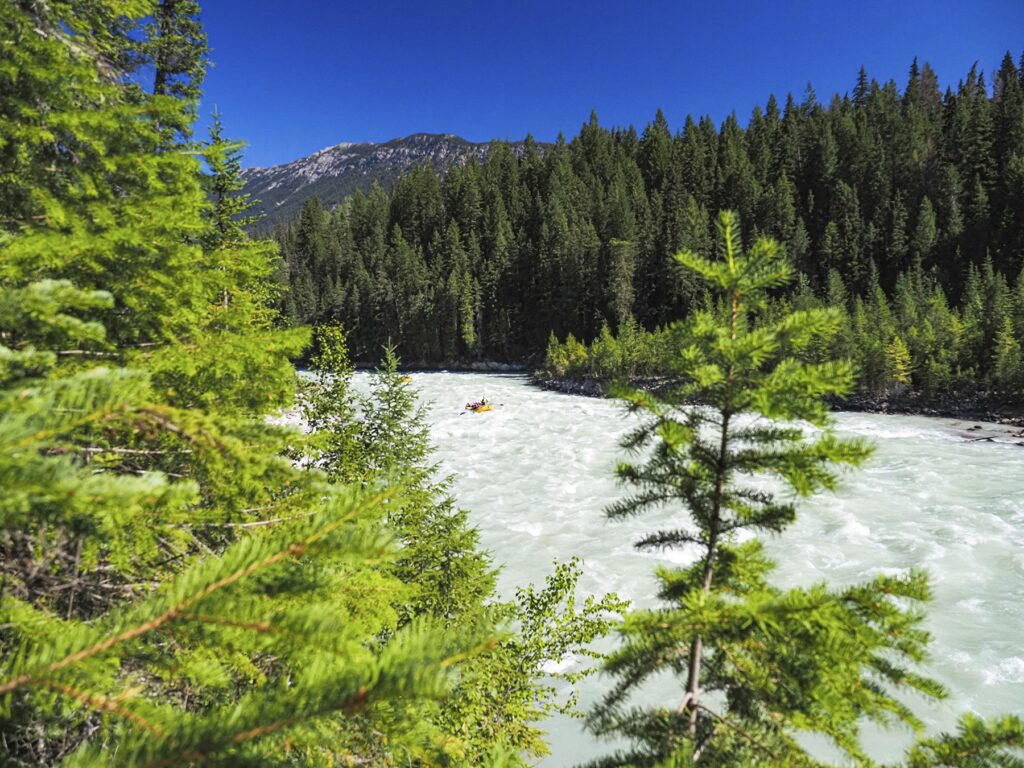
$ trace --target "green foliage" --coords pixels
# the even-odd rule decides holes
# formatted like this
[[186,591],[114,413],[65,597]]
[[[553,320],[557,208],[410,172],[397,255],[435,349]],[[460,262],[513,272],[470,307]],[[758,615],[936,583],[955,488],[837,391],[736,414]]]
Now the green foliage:
[[139,46],[148,56],[153,68],[153,93],[157,95],[170,95],[184,100],[187,110],[200,96],[202,83],[205,77],[207,61],[207,39],[199,18],[200,8],[197,0],[159,0],[154,6],[152,16],[145,29],[144,45]]
[[897,334],[885,348],[886,364],[886,373],[889,381],[908,386],[911,382],[911,360],[909,350],[901,338]]
[[[1012,396],[1020,392],[1021,323],[1016,318],[1024,317],[1024,304],[1020,291],[1011,292],[1001,275],[990,268],[971,271],[965,292],[965,305],[959,310],[951,309],[946,294],[932,275],[916,269],[898,277],[894,298],[888,298],[876,283],[869,301],[857,296],[850,300],[850,289],[835,270],[830,274],[825,297],[819,299],[803,280],[795,290],[784,290],[765,300],[763,317],[775,317],[791,308],[811,309],[827,307],[837,313],[837,332],[813,343],[800,354],[803,359],[823,360],[835,357],[849,359],[859,374],[859,391],[885,396],[898,396],[909,390],[933,397],[946,393],[965,393],[981,387]],[[647,331],[626,325],[615,339],[605,334],[585,349],[573,339],[560,344],[556,338],[548,343],[544,372],[555,378],[591,376],[606,380],[672,376],[673,362],[664,352],[672,343],[666,330]],[[619,350],[618,354],[608,355],[607,349]]]
[[332,480],[350,483],[363,481],[371,473],[363,463],[361,448],[362,426],[358,418],[359,401],[350,385],[354,368],[348,357],[344,330],[338,326],[321,326],[314,331],[314,354],[310,364],[316,378],[304,387],[301,405],[303,420],[314,436],[311,461]]
[[488,627],[499,639],[468,660],[452,667],[458,683],[451,696],[437,708],[421,708],[422,718],[447,734],[449,757],[458,765],[484,765],[497,747],[511,764],[526,764],[526,759],[548,753],[538,723],[554,712],[574,712],[575,696],[570,687],[594,668],[547,674],[545,667],[575,657],[598,658],[589,645],[610,630],[612,617],[626,606],[616,596],[590,597],[580,606],[575,595],[581,567],[574,561],[557,566],[542,588],[522,587],[513,602],[495,601],[494,574],[489,559],[478,550],[478,534],[448,494],[448,480],[435,481],[431,446],[422,411],[410,382],[401,375],[395,349],[386,346],[381,364],[372,375],[369,393],[357,393],[344,343],[345,335],[339,327],[321,327],[316,330],[317,351],[313,359],[313,378],[304,389],[302,410],[306,424],[314,430],[303,462],[353,483],[372,486],[386,477],[403,491],[387,507],[387,523],[398,539],[399,549],[385,570],[405,587],[390,597],[400,625],[427,615],[458,635]]
[[589,378],[604,381],[625,379],[664,377],[670,368],[664,354],[665,346],[671,343],[671,331],[668,327],[650,332],[643,330],[631,316],[621,324],[617,336],[613,334],[607,325],[602,327],[601,333],[590,345],[585,346],[570,334],[562,344],[552,333],[546,350],[543,373],[554,378]]
[[[744,242],[769,235],[785,246],[803,280],[801,300],[847,312],[829,349],[819,344],[805,353],[815,359],[848,357],[860,371],[859,384],[873,394],[896,394],[905,389],[931,396],[1006,389],[994,370],[995,337],[1004,321],[994,283],[1018,278],[1024,270],[1024,135],[1019,128],[1024,105],[1019,67],[1007,55],[1000,66],[995,87],[989,90],[977,68],[944,94],[931,67],[915,63],[902,94],[895,82],[878,83],[860,72],[853,98],[768,100],[744,127],[733,117],[716,126],[709,118],[688,118],[675,134],[661,113],[642,131],[604,128],[593,114],[574,138],[543,147],[528,139],[519,157],[509,143],[492,143],[485,161],[451,169],[441,181],[426,167],[399,179],[390,197],[381,190],[356,194],[326,214],[321,211],[316,238],[309,238],[309,211],[275,233],[292,275],[289,312],[296,324],[340,322],[346,326],[354,360],[371,360],[389,338],[409,361],[465,361],[479,357],[531,360],[551,337],[576,339],[590,350],[584,363],[569,349],[548,358],[549,374],[608,378],[669,374],[658,329],[703,308],[703,288],[694,273],[680,269],[671,256],[680,249],[708,252],[715,230],[710,208],[734,208],[742,214]],[[886,366],[886,349],[898,334],[911,358],[897,387]],[[771,301],[793,301],[788,288],[772,289]],[[964,290],[965,272],[975,272],[979,291]],[[1010,302],[1019,317],[1022,299]]]
[[1023,765],[1024,723],[1017,717],[1004,717],[990,722],[973,715],[966,715],[961,720],[956,735],[943,734],[935,738],[923,740],[911,749],[907,763],[908,768],[930,768],[934,766],[942,768],[1018,768]]
[[230,142],[223,137],[223,127],[220,114],[215,112],[213,116],[213,123],[209,129],[210,137],[204,146],[203,157],[209,169],[207,188],[212,204],[207,216],[210,222],[210,231],[207,235],[206,246],[213,247],[243,243],[248,240],[244,230],[258,221],[260,217],[247,214],[257,202],[251,200],[249,195],[240,193],[244,185],[241,175],[241,144]]
[[581,606],[577,604],[576,586],[581,573],[579,561],[573,560],[556,566],[542,588],[519,588],[515,601],[497,607],[499,615],[517,628],[488,651],[475,658],[461,670],[462,679],[442,711],[442,717],[452,731],[463,734],[466,743],[464,757],[468,765],[484,765],[488,754],[496,743],[526,757],[541,757],[549,752],[542,733],[533,724],[557,712],[577,717],[576,698],[572,685],[597,671],[595,666],[578,666],[570,671],[559,671],[559,666],[567,662],[574,664],[582,658],[601,659],[590,647],[591,643],[609,632],[614,616],[622,612],[628,604],[611,594],[598,598],[589,595]]
[[993,368],[993,380],[995,384],[1001,391],[1009,393],[1018,393],[1024,390],[1024,348],[1015,335],[1011,317],[1005,316],[1002,327],[996,335]]
[[[595,733],[625,738],[631,746],[595,764],[606,765],[819,765],[799,734],[818,733],[853,761],[867,763],[859,738],[865,721],[921,727],[919,721],[896,694],[904,690],[940,698],[942,687],[913,670],[925,655],[927,639],[920,606],[930,598],[926,580],[919,572],[838,589],[822,584],[782,591],[767,581],[773,568],[756,539],[740,543],[739,532],[780,534],[796,517],[795,499],[836,487],[838,467],[860,465],[871,453],[866,442],[837,438],[823,398],[849,393],[853,383],[850,364],[838,360],[806,361],[804,352],[839,329],[839,311],[814,307],[764,316],[767,294],[790,279],[793,271],[776,242],[760,238],[744,254],[736,215],[726,211],[719,216],[719,258],[712,260],[687,251],[676,258],[707,281],[720,299],[720,310],[696,312],[681,327],[674,369],[680,381],[656,393],[621,390],[630,410],[645,419],[622,443],[641,460],[619,465],[618,478],[636,492],[606,509],[612,519],[636,515],[665,506],[684,509],[689,521],[674,521],[638,541],[638,548],[691,547],[698,555],[691,567],[658,569],[659,593],[666,607],[629,613],[621,629],[623,644],[605,663],[617,683],[589,718]],[[683,687],[678,706],[631,705],[646,681],[664,672],[679,677]],[[774,489],[788,493],[781,501]]]
[[[12,364],[5,379],[0,437],[0,471],[8,489],[0,513],[5,546],[2,637],[5,749],[13,760],[66,758],[69,765],[135,765],[188,763],[199,753],[228,765],[281,759],[283,748],[322,752],[324,715],[387,709],[374,728],[389,735],[390,748],[437,751],[413,713],[445,692],[446,669],[480,637],[471,626],[456,635],[428,618],[402,622],[388,594],[401,594],[401,584],[379,566],[398,560],[380,523],[383,505],[400,504],[402,495],[328,485],[317,473],[304,473],[275,456],[282,442],[270,442],[261,455],[252,444],[234,456],[237,482],[258,471],[276,518],[256,517],[251,524],[226,522],[225,488],[210,487],[204,499],[203,472],[213,472],[237,439],[196,414],[159,404],[143,370],[97,368],[59,374],[55,356],[3,348]],[[62,283],[12,290],[32,312],[37,339],[81,330],[65,312],[104,302],[105,297],[75,292]],[[136,474],[115,461],[123,455],[187,454],[181,466],[197,479],[175,480],[157,468]],[[189,450],[132,449],[96,444],[96,434],[116,437],[124,420],[125,435],[147,430],[151,447],[162,430],[191,446]],[[369,747],[339,724],[334,726],[334,756]],[[221,532],[252,530],[233,545],[203,533],[204,519]],[[159,587],[139,600],[127,579],[156,579]],[[61,725],[65,733],[29,739],[43,721]],[[78,743],[99,715],[102,727],[91,745]],[[27,378],[24,361],[57,376]],[[246,428],[265,440],[273,434],[251,422]],[[42,534],[49,545],[33,554]],[[247,500],[257,502],[256,488],[248,488]],[[168,570],[167,550],[178,555]],[[386,632],[387,642],[366,644]],[[188,551],[201,545],[206,557]]]
[[[194,2],[111,2],[0,5],[0,150],[5,175],[0,194],[0,469],[0,752],[4,765],[324,765],[446,762],[454,740],[423,712],[436,711],[459,677],[454,668],[495,644],[495,627],[479,604],[491,582],[490,567],[460,515],[442,515],[421,549],[404,540],[433,491],[421,466],[419,484],[388,483],[380,472],[335,480],[289,458],[312,451],[301,432],[267,422],[294,398],[297,377],[289,361],[307,344],[307,332],[279,330],[273,307],[274,247],[250,241],[241,229],[248,203],[238,195],[238,157],[216,129],[207,150],[209,201],[196,155],[176,143],[188,130],[201,68],[201,37]],[[389,419],[402,402],[382,397],[386,406],[339,469],[402,468],[414,458],[397,438],[390,457],[373,441],[394,438]],[[147,94],[136,82],[135,67],[156,66],[156,94]],[[421,587],[410,573],[428,563],[437,570]],[[343,364],[327,350],[324,365]],[[473,614],[456,627],[449,618]]]
[[560,343],[553,331],[549,338],[545,356],[544,370],[547,375],[558,378],[584,376],[591,368],[588,349],[578,341],[573,335],[569,334],[564,343]]
[[448,479],[436,481],[425,416],[408,381],[399,373],[399,361],[392,348],[386,348],[380,368],[374,373],[370,393],[361,396],[352,386],[353,369],[347,357],[342,328],[321,326],[316,332],[317,351],[313,361],[314,379],[304,387],[302,410],[304,421],[313,434],[304,461],[326,472],[333,479],[367,486],[387,479],[403,487],[402,498],[389,507],[388,523],[401,542],[400,555],[389,569],[410,590],[396,610],[410,617],[424,613],[446,621],[454,621],[466,614],[474,616],[494,590],[494,575],[488,559],[478,551],[478,535],[468,522],[466,512],[456,509],[448,491]]
[[[450,636],[431,623],[412,624],[396,634],[379,650],[365,646],[366,632],[381,629],[366,622],[366,599],[337,601],[339,588],[351,594],[380,588],[367,566],[387,554],[387,542],[374,527],[361,522],[385,496],[333,495],[322,512],[305,521],[238,542],[215,558],[197,561],[139,604],[116,611],[89,626],[44,620],[26,603],[5,597],[4,612],[18,626],[33,626],[32,634],[21,638],[28,648],[6,666],[0,690],[14,696],[3,715],[10,723],[30,709],[50,718],[67,711],[68,704],[84,706],[110,719],[100,744],[80,747],[65,761],[69,765],[128,765],[187,764],[204,754],[223,764],[281,759],[281,744],[271,748],[265,741],[283,737],[294,746],[312,748],[321,743],[314,721],[332,713],[352,714],[384,705],[442,697],[445,691],[445,669],[466,647],[449,643]],[[399,744],[410,727],[411,712],[396,719],[393,714],[378,724]],[[174,703],[188,687],[195,687],[203,706],[183,713]],[[141,695],[136,681],[146,677],[146,688],[165,699]],[[241,684],[247,693],[228,695]],[[175,643],[161,652],[168,638]]]
[[[5,765],[516,765],[545,751],[536,719],[572,706],[566,687],[586,670],[544,676],[546,666],[584,655],[624,605],[613,596],[576,603],[577,564],[560,565],[543,588],[525,588],[507,605],[493,599],[494,574],[472,528],[435,475],[422,414],[390,348],[367,396],[355,393],[345,334],[332,326],[317,330],[313,381],[301,394],[309,435],[268,420],[294,401],[298,382],[291,364],[310,338],[302,329],[282,330],[276,306],[300,322],[346,317],[357,354],[373,352],[394,331],[416,354],[470,357],[575,329],[589,340],[607,320],[619,331],[600,336],[600,371],[644,369],[646,336],[628,315],[677,301],[698,301],[696,293],[663,291],[664,258],[680,238],[699,242],[711,186],[694,193],[682,225],[661,219],[646,190],[672,200],[673,180],[662,169],[673,142],[662,120],[639,141],[588,127],[587,142],[543,154],[529,141],[521,163],[497,145],[486,166],[453,170],[442,187],[428,171],[402,181],[391,198],[378,188],[330,213],[312,201],[279,240],[292,282],[287,297],[276,293],[283,266],[273,245],[248,240],[249,202],[241,192],[238,146],[224,140],[218,117],[204,147],[187,146],[207,50],[193,0],[103,0],[91,3],[0,3],[0,588],[0,747]],[[896,635],[898,654],[914,657],[922,640],[914,618],[891,604],[925,597],[921,579],[887,580],[838,594],[821,589],[776,593],[758,576],[767,570],[754,548],[711,547],[720,584],[762,599],[766,608],[727,595],[717,606],[693,602],[686,575],[665,575],[666,595],[692,613],[701,636],[748,658],[704,675],[818,728],[838,686],[860,706],[886,707],[886,694],[858,687],[854,667],[930,692],[929,684],[870,652]],[[692,381],[721,388],[717,375],[743,350],[761,361],[745,371],[760,388],[746,406],[780,418],[822,416],[810,403],[848,371],[783,355],[809,350],[809,331],[782,318],[773,327],[779,346],[729,347],[725,358],[691,359]],[[1008,351],[1023,315],[1001,272],[1008,260],[1001,244],[994,264],[976,254],[961,316],[947,323],[964,356],[942,364],[970,365],[994,339]],[[777,448],[776,464],[739,450],[737,473],[775,469],[798,492],[832,484],[827,460],[860,456],[826,432],[806,445],[795,428],[754,426],[737,439]],[[993,218],[1012,209],[1014,188],[996,189],[989,150],[1016,157],[1001,138],[993,150],[983,130],[956,174],[971,181],[963,226],[973,243],[1014,232]],[[823,636],[813,628],[846,621],[869,650],[841,646],[847,664],[820,670],[795,651],[769,660],[762,644],[783,630],[812,645]],[[997,754],[1017,737],[1009,721],[919,745],[919,755]],[[729,521],[775,529],[792,511],[757,493],[722,497]],[[756,203],[737,125],[729,128],[727,179],[748,208]],[[857,198],[848,194],[834,212],[842,258],[856,260]],[[816,705],[793,702],[774,679],[744,673],[781,663]],[[973,123],[1011,124],[1014,113],[990,115],[982,97],[964,92]],[[714,128],[693,127],[687,161],[700,171]],[[902,331],[909,353],[943,346],[941,335]],[[608,188],[611,202],[598,221],[586,213],[589,190]],[[566,343],[565,370],[591,364],[581,342]],[[667,420],[663,440],[681,447],[687,422]],[[790,200],[780,200],[776,218],[799,233]],[[1002,380],[1014,369],[1009,351],[989,362]],[[922,252],[931,239],[923,201],[916,242]],[[852,739],[848,711],[826,727]],[[707,309],[694,340],[716,338]],[[528,276],[528,293],[507,290],[509,275]],[[809,325],[831,326],[833,315],[806,310]],[[939,228],[932,253],[948,248],[952,233]],[[615,162],[591,168],[580,180],[589,153]],[[604,292],[598,276],[609,266],[616,289]],[[707,480],[707,463],[694,469],[694,489]],[[904,300],[895,314],[924,317]]]

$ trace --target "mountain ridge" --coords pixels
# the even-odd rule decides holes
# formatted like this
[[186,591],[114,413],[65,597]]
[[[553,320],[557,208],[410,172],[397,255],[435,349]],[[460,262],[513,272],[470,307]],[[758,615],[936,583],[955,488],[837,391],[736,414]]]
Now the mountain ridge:
[[[375,182],[389,191],[401,175],[419,166],[429,164],[440,176],[452,165],[463,165],[470,160],[483,161],[492,142],[472,142],[450,133],[429,133],[421,132],[383,142],[341,142],[287,163],[243,169],[242,175],[245,185],[242,191],[258,201],[254,212],[264,215],[260,227],[288,220],[297,214],[305,200],[317,196],[326,207],[332,207],[357,190],[367,193]],[[509,142],[516,154],[522,153],[524,141]]]

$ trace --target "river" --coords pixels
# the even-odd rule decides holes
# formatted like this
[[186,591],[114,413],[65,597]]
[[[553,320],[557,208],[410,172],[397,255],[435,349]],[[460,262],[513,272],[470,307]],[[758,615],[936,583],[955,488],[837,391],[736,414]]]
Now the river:
[[[839,585],[921,566],[929,571],[934,589],[927,625],[934,638],[928,672],[948,686],[950,698],[936,705],[910,701],[931,728],[951,728],[960,712],[1024,714],[1024,451],[1002,427],[970,431],[974,423],[924,417],[837,413],[838,428],[843,434],[867,437],[876,443],[876,453],[864,468],[846,475],[838,490],[802,504],[796,523],[767,546],[779,565],[775,582],[784,587],[824,580]],[[688,552],[640,553],[631,546],[641,533],[653,529],[671,513],[649,514],[628,522],[606,521],[601,508],[622,493],[611,473],[623,454],[616,443],[631,422],[617,402],[536,390],[521,376],[437,372],[413,374],[413,385],[422,396],[442,472],[454,475],[453,495],[479,528],[482,542],[502,568],[498,589],[510,596],[516,585],[541,582],[554,560],[579,556],[585,565],[580,588],[589,593],[615,592],[639,605],[652,605],[653,569],[660,562],[688,563]],[[541,763],[547,768],[569,766],[609,749],[583,732],[577,721],[559,718],[546,724],[553,753]],[[875,757],[893,759],[899,756],[908,736],[871,733],[868,748]],[[462,404],[484,396],[497,405],[491,413],[475,414],[464,412]],[[584,683],[583,700],[592,701],[606,682],[597,675]],[[993,433],[995,441],[976,439]]]

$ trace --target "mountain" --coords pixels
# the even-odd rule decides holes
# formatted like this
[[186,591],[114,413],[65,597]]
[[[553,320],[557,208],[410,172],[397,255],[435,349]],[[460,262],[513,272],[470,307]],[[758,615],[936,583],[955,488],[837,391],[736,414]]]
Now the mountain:
[[[306,198],[317,196],[325,206],[332,207],[357,189],[367,192],[375,181],[389,191],[401,175],[418,166],[428,164],[440,175],[452,164],[462,165],[470,159],[483,160],[490,144],[470,142],[452,134],[418,133],[382,143],[340,143],[289,163],[264,168],[254,167],[243,171],[244,191],[260,202],[256,210],[266,215],[260,226],[264,227],[279,220],[286,220],[297,214]],[[523,149],[522,141],[511,144],[517,153]]]

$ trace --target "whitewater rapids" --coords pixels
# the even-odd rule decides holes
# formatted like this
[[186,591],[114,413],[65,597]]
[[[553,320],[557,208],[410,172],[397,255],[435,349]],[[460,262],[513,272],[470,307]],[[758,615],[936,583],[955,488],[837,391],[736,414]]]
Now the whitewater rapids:
[[[926,625],[933,635],[932,658],[926,670],[949,688],[950,698],[937,704],[908,700],[932,729],[950,729],[961,712],[1024,714],[1024,451],[1007,428],[946,419],[849,413],[835,415],[842,434],[870,438],[877,449],[864,469],[847,474],[836,493],[823,494],[800,506],[797,523],[767,543],[769,554],[778,562],[775,583],[787,587],[822,580],[839,585],[922,566],[930,573],[934,594]],[[517,585],[541,582],[555,560],[583,559],[582,591],[593,593],[615,592],[639,605],[651,605],[656,564],[690,562],[689,552],[639,553],[631,543],[674,514],[666,511],[623,522],[608,522],[601,509],[625,492],[614,483],[613,467],[625,457],[617,442],[631,422],[617,402],[559,394],[531,387],[523,376],[439,372],[413,374],[413,384],[425,406],[442,473],[454,475],[453,496],[480,530],[482,544],[501,568],[499,590],[510,597]],[[546,724],[553,750],[543,766],[569,766],[609,750],[571,719],[557,718]],[[910,738],[904,733],[871,733],[868,748],[875,757],[895,760]],[[597,675],[584,683],[583,702],[593,701],[608,682]],[[467,414],[462,406],[483,396],[496,405],[492,413]],[[366,388],[367,375],[357,374],[357,387]],[[679,689],[666,682],[666,696]]]

